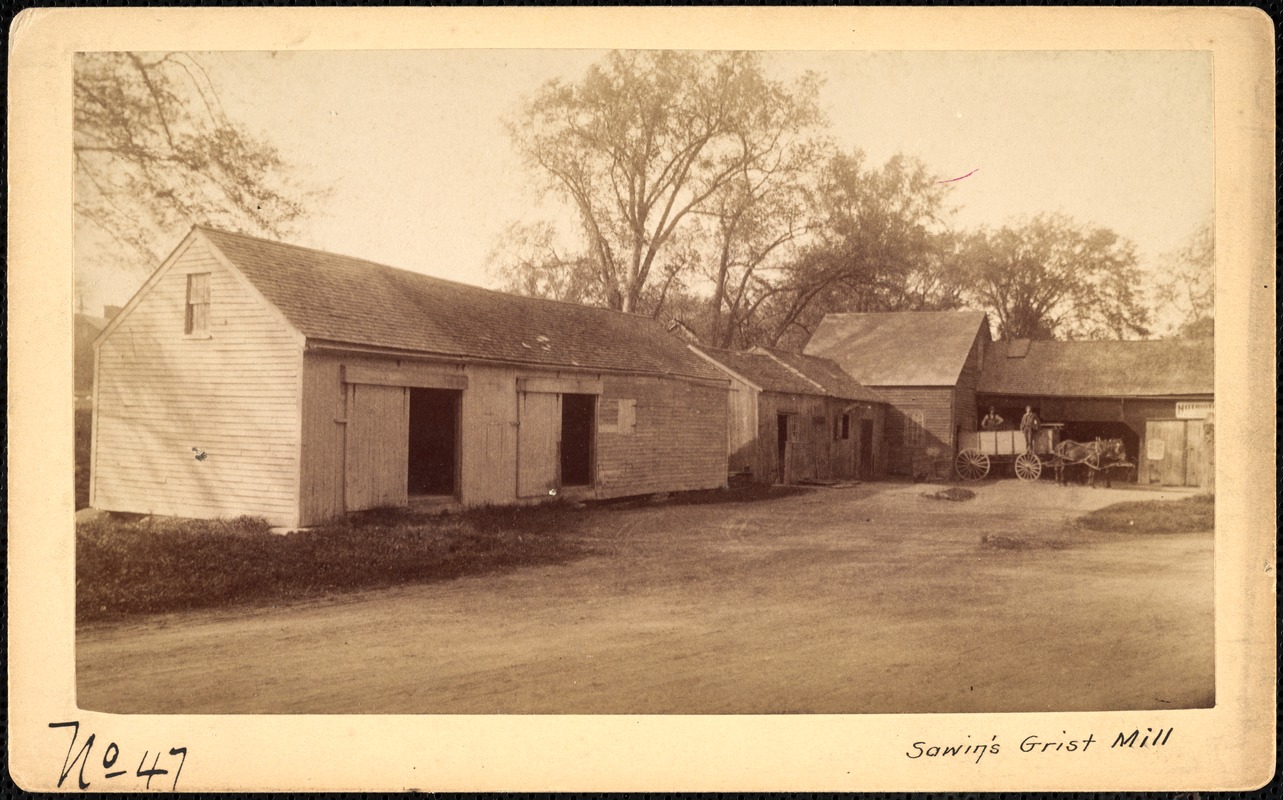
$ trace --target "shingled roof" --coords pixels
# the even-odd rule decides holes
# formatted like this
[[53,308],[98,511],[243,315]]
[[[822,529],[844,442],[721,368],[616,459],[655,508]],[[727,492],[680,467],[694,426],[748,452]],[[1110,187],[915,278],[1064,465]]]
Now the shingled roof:
[[745,352],[698,346],[698,350],[739,376],[766,391],[794,394],[824,395],[823,389],[764,353]]
[[846,373],[831,359],[823,358],[762,347],[756,347],[753,351],[766,353],[794,370],[802,373],[806,378],[822,387],[826,394],[839,398],[872,402],[886,402],[886,399],[873,390],[863,385]]
[[886,402],[883,398],[843,373],[837,365],[827,360],[758,347],[748,352],[696,346],[698,350],[739,376],[765,391],[795,394],[830,396],[842,399],[875,402]]
[[865,386],[951,386],[956,384],[976,336],[986,319],[985,313],[978,311],[838,313],[826,314],[805,348],[805,354],[832,359],[847,373]]
[[1123,397],[1209,395],[1214,391],[1214,349],[1212,339],[1167,339],[1140,341],[1039,341],[1016,340],[995,342],[987,355],[978,390],[993,394],[1084,397]]
[[307,338],[470,359],[717,379],[725,377],[650,318],[564,302],[517,296],[483,289],[359,259],[198,226],[196,230],[233,264]]

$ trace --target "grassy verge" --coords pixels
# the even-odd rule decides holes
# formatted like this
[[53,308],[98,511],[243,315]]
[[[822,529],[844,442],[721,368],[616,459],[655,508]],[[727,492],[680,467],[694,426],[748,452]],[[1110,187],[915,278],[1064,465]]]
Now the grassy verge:
[[1198,495],[1179,500],[1142,501],[1117,503],[1089,513],[1078,519],[1078,526],[1097,531],[1120,531],[1142,533],[1177,533],[1211,531],[1214,526],[1214,497],[1210,495]]
[[585,552],[577,533],[591,513],[554,504],[532,508],[484,508],[448,516],[416,514],[406,511],[381,511],[355,515],[322,527],[283,536],[271,534],[265,521],[252,518],[211,521],[146,518],[133,521],[109,516],[77,524],[77,616],[82,621],[114,619],[139,614],[297,600],[362,589],[430,582],[533,565],[563,563]]

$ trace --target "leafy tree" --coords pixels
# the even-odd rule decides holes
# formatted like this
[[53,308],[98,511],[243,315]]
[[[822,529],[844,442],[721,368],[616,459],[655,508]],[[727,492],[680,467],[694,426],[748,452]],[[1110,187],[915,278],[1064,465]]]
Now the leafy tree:
[[1162,274],[1157,283],[1155,295],[1160,306],[1174,310],[1181,315],[1174,332],[1176,336],[1187,338],[1208,337],[1214,334],[1215,298],[1215,260],[1213,228],[1210,223],[1199,227],[1184,246],[1162,258]]
[[1147,335],[1151,316],[1141,300],[1142,280],[1134,245],[1106,228],[1084,226],[1062,215],[1041,215],[995,230],[981,229],[967,236],[958,254],[972,300],[990,310],[1002,338],[1065,339],[1124,338]]
[[292,180],[290,167],[274,146],[253,136],[225,114],[217,90],[199,59],[187,53],[98,52],[77,54],[74,71],[74,153],[76,161],[76,200],[77,234],[106,242],[112,259],[132,273],[150,273],[177,237],[195,222],[279,237],[286,236],[323,193],[302,189]]
[[827,312],[930,310],[958,307],[961,295],[948,256],[954,241],[949,227],[948,188],[917,159],[898,154],[879,167],[868,167],[863,151],[832,154],[823,165],[810,200],[811,233],[807,243],[786,271],[758,294],[757,323],[752,335],[760,343],[794,345],[805,339]]
[[810,73],[789,86],[765,76],[759,55],[743,52],[705,54],[663,51],[613,52],[577,82],[549,81],[525,104],[508,128],[515,147],[552,190],[575,210],[592,270],[593,291],[607,307],[627,311],[660,311],[657,307],[696,264],[694,255],[703,249],[692,240],[676,246],[682,226],[734,180],[748,180],[787,143],[821,121],[817,103],[819,79]]
[[758,164],[749,164],[724,184],[699,213],[709,252],[702,275],[711,288],[706,315],[706,341],[716,347],[746,346],[754,343],[746,335],[764,294],[779,280],[812,229],[814,220],[807,203],[809,186],[821,161],[821,146],[810,140],[800,139],[782,146]]

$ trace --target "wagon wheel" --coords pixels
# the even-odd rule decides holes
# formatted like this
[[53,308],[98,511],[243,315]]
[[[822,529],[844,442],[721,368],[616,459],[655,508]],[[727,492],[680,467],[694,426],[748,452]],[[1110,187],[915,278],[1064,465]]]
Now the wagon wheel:
[[1017,477],[1023,481],[1036,481],[1040,477],[1042,469],[1042,464],[1040,459],[1037,455],[1026,453],[1019,454],[1015,461],[1015,472]]
[[965,449],[959,452],[955,460],[956,473],[964,480],[972,481],[982,479],[988,474],[990,467],[990,461],[988,456],[973,449]]

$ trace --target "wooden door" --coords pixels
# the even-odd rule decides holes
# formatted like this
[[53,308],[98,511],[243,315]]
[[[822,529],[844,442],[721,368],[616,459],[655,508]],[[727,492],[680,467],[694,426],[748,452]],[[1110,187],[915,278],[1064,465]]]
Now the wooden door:
[[811,470],[812,477],[821,480],[829,480],[832,476],[830,468],[831,446],[831,433],[827,418],[822,416],[814,416],[812,420],[812,442],[813,462]]
[[1181,486],[1188,485],[1187,465],[1187,438],[1188,420],[1169,419],[1171,420],[1148,420],[1146,427],[1146,439],[1143,455],[1149,482],[1172,486]]
[[351,511],[380,507],[405,505],[407,501],[409,400],[407,390],[402,387],[361,384],[348,384],[349,399],[347,415],[344,493],[346,510]]
[[859,428],[860,432],[859,437],[859,478],[867,480],[872,479],[874,475],[874,421],[861,419]]
[[561,420],[560,395],[555,393],[521,392],[519,396],[518,458],[517,495],[521,497],[549,496],[555,493],[558,487],[559,447]]

